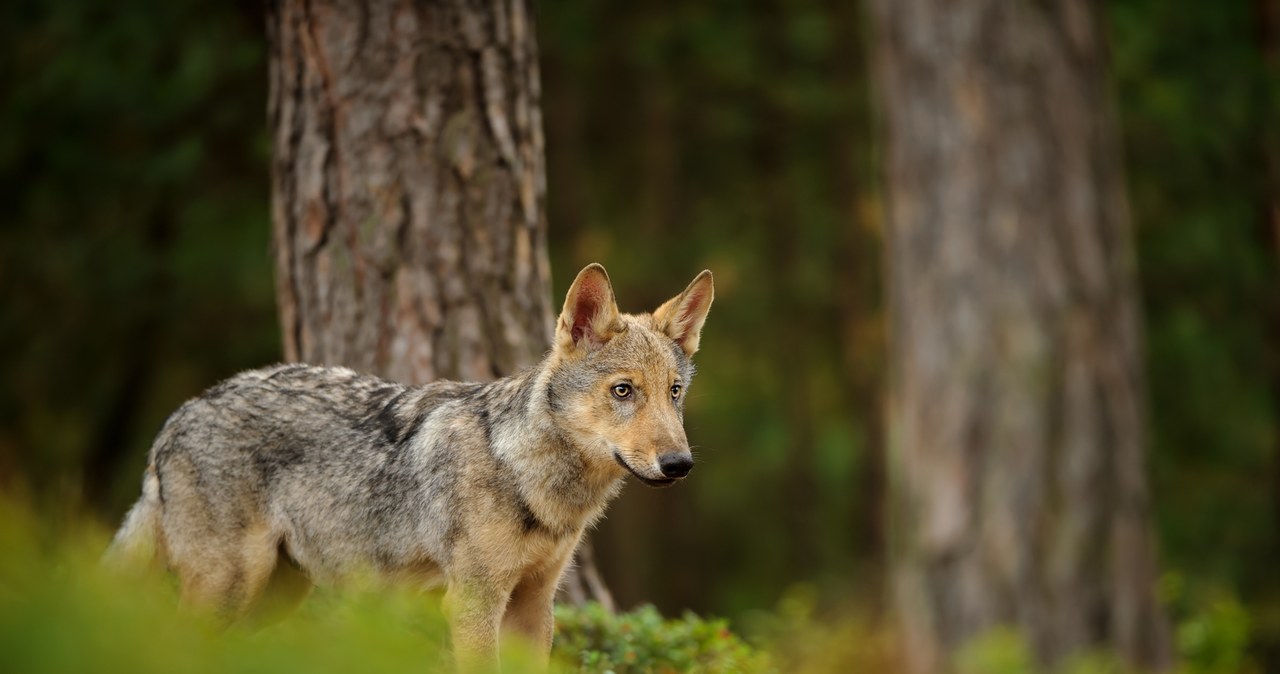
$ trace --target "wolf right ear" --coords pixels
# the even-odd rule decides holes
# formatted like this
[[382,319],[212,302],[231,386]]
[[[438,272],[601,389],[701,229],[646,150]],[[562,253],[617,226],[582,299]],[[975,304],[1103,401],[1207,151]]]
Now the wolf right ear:
[[596,348],[609,340],[617,330],[619,315],[610,281],[603,267],[597,263],[592,263],[580,271],[567,293],[566,300],[556,328],[556,341],[558,348],[568,351],[577,348]]
[[681,294],[665,303],[653,312],[653,317],[660,328],[677,343],[688,356],[692,356],[699,348],[700,334],[710,307],[714,298],[714,289],[712,273],[708,270],[703,270]]

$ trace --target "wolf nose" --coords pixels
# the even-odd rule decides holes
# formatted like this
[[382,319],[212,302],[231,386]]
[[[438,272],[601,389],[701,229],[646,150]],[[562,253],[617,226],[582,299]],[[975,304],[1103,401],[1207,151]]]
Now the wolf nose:
[[681,478],[686,476],[691,470],[694,464],[692,456],[689,454],[676,452],[669,452],[659,456],[658,463],[663,475],[668,478]]

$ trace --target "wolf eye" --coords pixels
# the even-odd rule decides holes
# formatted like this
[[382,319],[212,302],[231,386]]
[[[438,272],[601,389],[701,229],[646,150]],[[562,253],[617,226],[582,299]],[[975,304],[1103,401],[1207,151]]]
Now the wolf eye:
[[679,384],[675,384],[670,388],[672,400],[678,400],[682,392],[682,386]]
[[632,385],[624,383],[620,383],[612,386],[612,393],[614,397],[620,400],[629,398],[632,393]]

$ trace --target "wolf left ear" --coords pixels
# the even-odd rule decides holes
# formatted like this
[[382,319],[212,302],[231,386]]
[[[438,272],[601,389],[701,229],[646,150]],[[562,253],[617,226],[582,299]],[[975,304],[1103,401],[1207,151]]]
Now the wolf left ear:
[[610,281],[603,267],[596,262],[584,268],[575,279],[567,294],[565,303],[556,325],[556,342],[558,347],[567,351],[579,347],[594,348],[606,343],[617,330],[619,315]]
[[710,270],[703,270],[681,294],[666,302],[652,313],[659,328],[679,344],[687,355],[692,356],[698,349],[701,331],[714,297],[713,277]]

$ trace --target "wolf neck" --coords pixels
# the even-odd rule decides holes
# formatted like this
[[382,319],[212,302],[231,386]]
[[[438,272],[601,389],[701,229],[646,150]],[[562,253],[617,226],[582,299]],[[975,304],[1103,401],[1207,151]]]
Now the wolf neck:
[[519,402],[500,415],[490,412],[490,449],[496,458],[514,472],[519,492],[540,527],[551,533],[561,535],[576,534],[599,518],[609,502],[621,490],[622,474],[612,461],[592,461],[593,452],[559,424],[548,403],[545,393],[550,372],[550,360],[544,360],[540,365],[512,377],[496,381],[489,385],[491,401],[514,401]]

